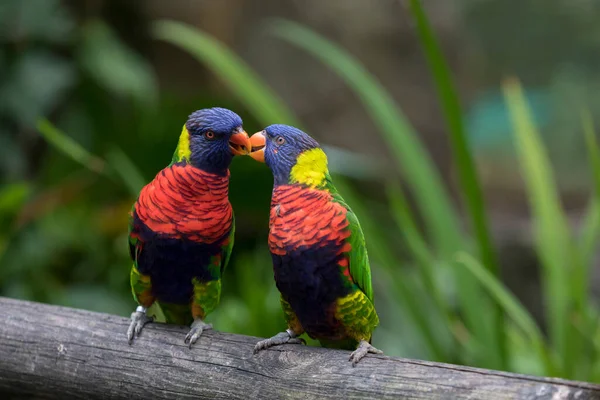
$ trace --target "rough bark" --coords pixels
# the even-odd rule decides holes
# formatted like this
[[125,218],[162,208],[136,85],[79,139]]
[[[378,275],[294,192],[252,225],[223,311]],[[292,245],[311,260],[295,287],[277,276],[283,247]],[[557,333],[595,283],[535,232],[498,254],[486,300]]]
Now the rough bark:
[[253,355],[252,350],[257,338],[211,331],[206,331],[191,350],[182,342],[188,328],[159,324],[148,324],[141,337],[128,346],[125,334],[129,319],[117,316],[4,298],[0,299],[0,398],[90,399],[95,398],[158,399],[189,398],[224,399],[273,399],[288,398],[319,399],[337,398],[352,399],[393,398],[462,399],[600,399],[600,386],[587,383],[520,375],[460,366],[381,356],[368,355],[355,369],[348,361],[349,352],[293,345],[281,346]]

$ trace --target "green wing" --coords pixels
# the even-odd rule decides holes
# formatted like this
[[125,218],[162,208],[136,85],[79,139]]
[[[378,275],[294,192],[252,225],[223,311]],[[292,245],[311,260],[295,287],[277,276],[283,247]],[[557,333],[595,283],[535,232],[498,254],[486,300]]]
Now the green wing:
[[370,266],[366,248],[366,244],[362,230],[358,220],[356,216],[351,209],[347,207],[347,217],[351,233],[349,240],[351,247],[349,265],[350,273],[355,282],[370,300],[373,301],[373,296]]
[[354,281],[366,296],[373,302],[373,293],[371,279],[371,273],[364,235],[357,217],[339,193],[331,181],[331,177],[327,173],[326,180],[326,187],[332,195],[335,201],[342,205],[347,211],[347,218],[351,235],[347,240],[351,245],[349,264],[350,273]]

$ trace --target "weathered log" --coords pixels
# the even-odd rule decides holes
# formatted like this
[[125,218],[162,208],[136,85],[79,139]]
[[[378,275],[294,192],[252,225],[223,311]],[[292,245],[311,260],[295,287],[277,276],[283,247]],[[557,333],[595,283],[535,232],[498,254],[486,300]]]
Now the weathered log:
[[129,323],[127,318],[81,310],[10,299],[0,297],[0,398],[90,399],[94,398],[155,399],[192,398],[219,399],[273,399],[288,398],[319,399],[337,398],[352,399],[394,398],[461,399],[600,399],[600,385],[580,382],[520,375],[453,365],[390,357],[369,355],[353,369],[348,361],[349,352],[295,345],[280,346],[252,355],[256,338],[207,330],[191,350],[183,341],[188,328],[161,324],[148,324],[141,337],[128,346],[125,333]]

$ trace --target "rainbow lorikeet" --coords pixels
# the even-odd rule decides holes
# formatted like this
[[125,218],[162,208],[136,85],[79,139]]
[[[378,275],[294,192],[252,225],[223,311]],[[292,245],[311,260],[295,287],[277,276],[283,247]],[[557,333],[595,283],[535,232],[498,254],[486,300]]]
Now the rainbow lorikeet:
[[127,332],[129,343],[141,332],[144,325],[154,319],[145,313],[149,307],[157,302],[165,315],[167,323],[191,324],[191,329],[184,340],[191,346],[210,325],[202,321],[219,303],[221,291],[221,275],[229,260],[234,241],[234,214],[228,199],[229,166],[233,156],[247,154],[250,150],[249,137],[242,127],[242,119],[232,111],[221,108],[211,108],[196,111],[190,115],[184,126],[171,162],[165,169],[161,170],[151,182],[143,188],[130,213],[129,240],[130,255],[133,261],[130,278],[133,295],[139,305],[131,317],[131,323]]
[[337,191],[328,172],[326,155],[315,140],[301,130],[285,125],[272,125],[251,137],[252,150],[251,157],[267,164],[275,177],[270,212],[270,229],[268,243],[272,256],[275,282],[281,294],[280,300],[289,329],[259,343],[255,347],[254,352],[276,345],[287,343],[302,343],[298,336],[305,332],[312,338],[318,339],[323,346],[354,350],[350,357],[353,367],[368,353],[383,353],[370,344],[372,333],[379,321],[373,302],[370,268],[363,234],[358,219]]

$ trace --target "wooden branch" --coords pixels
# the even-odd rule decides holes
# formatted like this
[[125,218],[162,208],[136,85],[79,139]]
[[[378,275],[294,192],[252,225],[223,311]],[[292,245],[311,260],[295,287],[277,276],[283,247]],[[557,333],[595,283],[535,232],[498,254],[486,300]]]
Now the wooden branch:
[[294,345],[281,346],[253,355],[252,350],[257,338],[211,331],[205,332],[191,350],[182,342],[188,328],[161,324],[148,324],[141,337],[130,346],[125,338],[129,319],[117,316],[9,299],[0,297],[0,398],[89,399],[93,398],[156,399],[191,398],[214,399],[276,399],[283,398],[328,399],[420,398],[435,399],[600,399],[600,385],[556,379],[550,379],[444,364],[381,356],[368,355],[355,369],[348,361],[349,352]]

